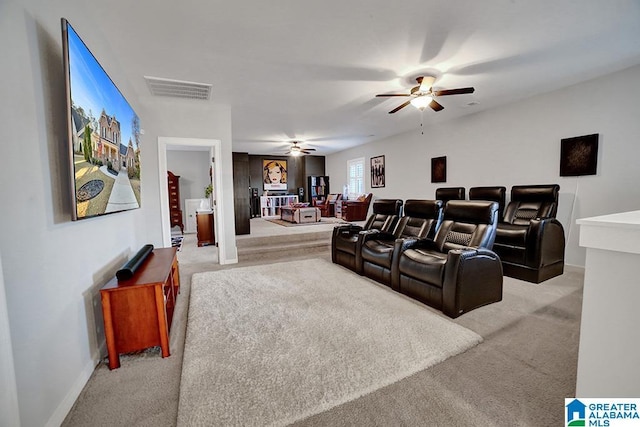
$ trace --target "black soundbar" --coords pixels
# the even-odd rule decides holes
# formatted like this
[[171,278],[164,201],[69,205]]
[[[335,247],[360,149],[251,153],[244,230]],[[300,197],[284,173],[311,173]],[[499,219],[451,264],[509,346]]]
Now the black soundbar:
[[150,244],[147,244],[140,249],[133,258],[126,263],[121,269],[116,272],[116,276],[118,280],[127,280],[132,278],[138,268],[143,264],[145,260],[148,256],[153,250],[154,246]]

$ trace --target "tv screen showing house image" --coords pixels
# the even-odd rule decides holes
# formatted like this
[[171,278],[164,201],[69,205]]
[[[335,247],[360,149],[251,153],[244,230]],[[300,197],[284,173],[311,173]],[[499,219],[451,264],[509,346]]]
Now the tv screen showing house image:
[[72,192],[72,219],[76,220],[133,209],[140,208],[140,125],[138,116],[70,24],[62,18],[63,52],[68,107],[68,135]]

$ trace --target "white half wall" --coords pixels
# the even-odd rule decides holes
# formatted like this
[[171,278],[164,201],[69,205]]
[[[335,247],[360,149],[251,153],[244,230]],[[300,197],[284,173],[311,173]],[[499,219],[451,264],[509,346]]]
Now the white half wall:
[[[567,237],[566,264],[585,266],[585,249],[578,246],[578,230],[574,221],[579,218],[640,209],[640,169],[638,162],[640,151],[638,140],[640,133],[640,67],[636,66],[598,79],[553,92],[539,95],[514,104],[426,127],[423,136],[420,132],[420,112],[409,107],[396,114],[413,114],[417,123],[414,131],[327,156],[327,172],[335,189],[347,183],[346,163],[350,159],[366,156],[365,178],[367,190],[374,193],[375,198],[433,199],[437,187],[462,186],[466,187],[504,185],[509,193],[512,185],[557,183],[561,186],[558,219],[563,223]],[[593,133],[600,134],[597,176],[559,177],[560,139]],[[370,157],[385,155],[386,187],[370,190],[369,169]],[[447,156],[447,182],[438,184],[431,183],[431,157]],[[488,96],[477,90],[478,99]],[[446,109],[440,113],[425,111],[426,114],[446,114]]]

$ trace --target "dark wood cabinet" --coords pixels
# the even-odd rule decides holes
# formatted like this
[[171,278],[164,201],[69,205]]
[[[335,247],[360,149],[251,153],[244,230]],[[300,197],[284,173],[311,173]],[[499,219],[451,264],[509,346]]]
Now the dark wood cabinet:
[[206,245],[211,245],[215,244],[214,220],[213,213],[201,212],[196,213],[197,223],[197,245],[200,247]]
[[120,365],[119,354],[133,352],[160,345],[162,357],[170,356],[169,341],[169,334],[180,283],[176,248],[159,248],[153,250],[131,279],[120,281],[115,277],[100,289],[105,333],[110,369],[117,369]]
[[232,152],[233,164],[234,202],[235,216],[235,234],[238,235],[250,234],[250,184],[249,157],[248,153],[240,153]]
[[175,175],[170,171],[168,171],[168,194],[169,204],[170,226],[172,227],[179,226],[183,234],[184,232],[183,216],[182,214],[180,196],[180,189],[179,180],[180,176]]

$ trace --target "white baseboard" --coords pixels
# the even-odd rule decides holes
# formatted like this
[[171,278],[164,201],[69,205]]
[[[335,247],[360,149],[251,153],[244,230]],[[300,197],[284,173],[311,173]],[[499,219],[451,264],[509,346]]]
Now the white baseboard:
[[44,426],[48,427],[58,427],[61,425],[76,401],[101,359],[101,355],[106,344],[103,342],[99,349],[93,354],[91,359],[85,366],[71,388],[68,392],[65,397]]

